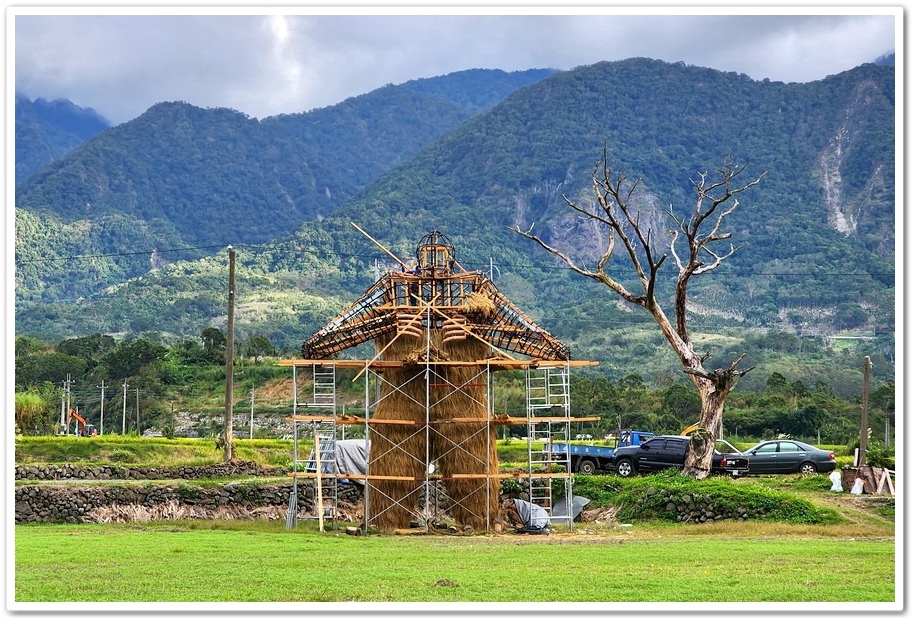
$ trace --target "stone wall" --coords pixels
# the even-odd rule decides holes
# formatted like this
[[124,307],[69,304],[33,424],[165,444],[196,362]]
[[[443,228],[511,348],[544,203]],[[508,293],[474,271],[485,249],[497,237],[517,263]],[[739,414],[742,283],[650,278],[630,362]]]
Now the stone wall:
[[[286,518],[293,488],[293,482],[277,484],[225,484],[208,486],[168,482],[223,478],[239,475],[273,477],[288,475],[289,470],[282,468],[265,468],[253,462],[235,461],[231,463],[200,466],[152,467],[57,465],[16,465],[15,470],[15,523],[95,523],[113,521],[192,518]],[[338,510],[350,515],[362,504],[363,486],[354,483],[337,481]],[[297,494],[298,516],[314,515],[315,490],[311,483],[300,481]],[[105,481],[125,481],[114,484]],[[331,493],[326,487],[324,495]]]
[[[117,485],[40,484],[15,486],[15,523],[101,523],[115,521],[128,521],[132,516],[140,519],[221,518],[285,518],[293,488],[293,484],[257,485],[233,484],[206,487],[177,484],[126,483]],[[359,506],[362,499],[362,487],[352,484],[338,483],[338,509]],[[314,514],[314,487],[300,482],[297,496],[299,516]]]
[[289,469],[280,467],[264,467],[252,462],[235,461],[231,463],[197,466],[152,467],[106,466],[91,466],[64,464],[58,465],[15,465],[15,481],[78,480],[176,480],[197,480],[211,478],[224,478],[236,475],[245,475],[271,477],[289,475]]

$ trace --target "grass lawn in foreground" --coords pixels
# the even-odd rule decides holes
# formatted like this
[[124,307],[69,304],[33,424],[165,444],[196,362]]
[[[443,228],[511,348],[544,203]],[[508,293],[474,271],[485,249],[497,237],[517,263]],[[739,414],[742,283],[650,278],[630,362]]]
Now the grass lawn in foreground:
[[16,525],[15,529],[15,603],[23,609],[42,602],[123,603],[148,602],[537,602],[633,603],[850,602],[883,604],[891,611],[896,600],[894,539],[729,538],[723,529],[714,537],[642,538],[638,527],[613,535],[588,536],[575,531],[546,537],[509,534],[470,536],[348,536],[340,532],[320,533],[304,525],[290,531],[274,522],[237,522],[200,521],[145,524]]

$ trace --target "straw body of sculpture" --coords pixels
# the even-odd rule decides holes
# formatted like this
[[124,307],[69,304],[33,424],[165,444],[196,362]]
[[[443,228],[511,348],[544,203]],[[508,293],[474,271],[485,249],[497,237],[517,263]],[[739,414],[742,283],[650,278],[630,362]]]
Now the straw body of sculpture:
[[480,381],[481,369],[489,357],[506,356],[507,351],[546,361],[568,361],[570,349],[540,327],[507,299],[483,273],[463,270],[455,261],[453,245],[439,232],[431,232],[418,245],[414,267],[399,261],[402,269],[389,272],[368,289],[366,293],[302,344],[302,355],[307,360],[325,359],[370,340],[376,344],[376,360],[402,363],[381,372],[380,399],[368,426],[370,442],[370,473],[387,477],[384,484],[367,488],[373,523],[382,529],[404,527],[416,516],[421,495],[430,493],[423,485],[429,460],[433,462],[451,500],[450,512],[458,524],[482,530],[498,517],[499,480],[486,477],[496,470],[496,425],[490,422],[486,383]]

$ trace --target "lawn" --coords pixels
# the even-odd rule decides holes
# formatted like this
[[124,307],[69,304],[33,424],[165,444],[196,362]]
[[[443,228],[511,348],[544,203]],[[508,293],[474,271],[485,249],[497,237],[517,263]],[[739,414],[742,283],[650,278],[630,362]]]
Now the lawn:
[[349,536],[340,531],[320,533],[308,522],[289,531],[279,522],[233,522],[201,521],[145,524],[18,525],[15,530],[15,611],[46,603],[119,604],[128,609],[166,603],[302,604],[313,603],[541,603],[616,604],[689,604],[824,603],[894,610],[902,596],[897,594],[894,539],[799,538],[793,535],[750,538],[746,522],[734,522],[735,537],[724,524],[711,531],[687,530],[676,538],[670,528],[616,526],[600,532],[580,527],[572,531],[558,530],[547,536],[504,534],[461,536]]

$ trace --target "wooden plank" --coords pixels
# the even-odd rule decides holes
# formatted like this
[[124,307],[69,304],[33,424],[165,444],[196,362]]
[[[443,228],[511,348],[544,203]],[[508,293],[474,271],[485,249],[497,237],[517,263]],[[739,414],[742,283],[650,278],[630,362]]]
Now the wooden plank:
[[881,493],[888,475],[886,469],[881,471],[881,475],[876,486],[875,493]]
[[[477,479],[491,479],[496,480],[511,479],[522,479],[537,478],[541,479],[566,478],[573,474],[556,472],[528,474],[528,472],[508,472],[489,474],[484,473],[454,474],[449,477],[433,474],[425,477],[372,475],[344,473],[336,474],[323,474],[322,478],[330,478],[360,480],[397,481],[404,481],[423,482],[427,480],[434,481]],[[314,480],[317,475],[313,472],[291,472],[289,477]]]
[[565,478],[573,474],[556,472],[530,474],[526,472],[518,472],[516,473],[482,474],[454,474],[448,478],[443,477],[442,480],[447,480],[484,479],[488,478],[498,480],[513,478],[518,479],[524,479],[535,478],[542,479]]
[[316,468],[315,476],[316,482],[317,498],[316,502],[319,526],[319,532],[324,532],[324,511],[323,498],[322,473],[320,468],[321,464],[321,449],[318,429],[314,430],[314,441]]
[[[425,425],[426,421],[383,419],[371,418],[367,419],[362,417],[343,415],[339,415],[335,417],[328,415],[297,415],[285,418],[286,422],[301,421],[327,421],[335,419],[337,424],[386,424]],[[495,416],[489,419],[483,418],[456,418],[432,420],[428,424],[459,423],[490,423],[499,425],[520,424],[526,424],[529,419],[521,417],[513,417],[507,418]],[[532,417],[531,422],[591,422],[600,421],[600,417],[596,416],[582,417],[546,416]]]
[[886,467],[881,470],[881,475],[876,488],[875,493],[880,494],[886,485],[888,491],[891,495],[895,495],[895,488],[890,472]]
[[[407,481],[421,482],[425,479],[408,476],[394,476],[372,475],[341,473],[337,474],[324,474],[323,478],[374,480]],[[307,479],[315,479],[315,472],[291,472],[289,475],[294,478]]]
[[364,424],[368,421],[369,424],[399,424],[419,426],[426,423],[422,421],[408,420],[380,419],[372,418],[367,420],[362,417],[339,415],[335,418],[326,416],[300,416],[298,415],[285,418],[287,422],[298,421],[326,421],[335,419],[337,424]]
[[368,366],[373,369],[398,368],[408,365],[426,365],[450,367],[465,367],[470,366],[489,367],[497,369],[519,369],[549,367],[562,367],[567,366],[574,367],[597,366],[601,362],[584,360],[545,360],[541,359],[525,360],[520,360],[501,358],[488,359],[471,361],[424,361],[409,362],[397,360],[378,360],[370,362],[369,360],[320,360],[290,359],[278,360],[275,365],[282,367],[309,367],[314,365],[320,367],[333,367],[356,369],[360,369]]
[[[522,417],[511,417],[493,416],[489,419],[483,418],[450,418],[430,421],[431,424],[448,423],[484,423],[488,422],[500,425],[513,424],[525,424],[530,420]],[[532,417],[531,422],[592,422],[601,420],[598,416],[567,418],[563,416],[548,417]],[[370,419],[370,422],[375,421]]]

